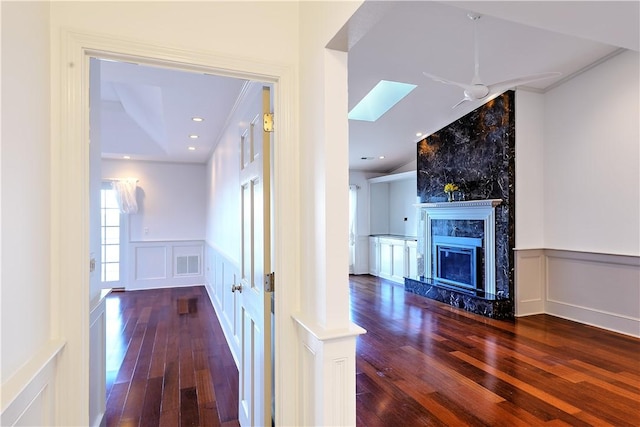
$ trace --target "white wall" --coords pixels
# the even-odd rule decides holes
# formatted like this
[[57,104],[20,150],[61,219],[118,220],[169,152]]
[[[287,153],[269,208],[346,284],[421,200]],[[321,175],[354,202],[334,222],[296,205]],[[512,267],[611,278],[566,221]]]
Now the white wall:
[[368,208],[370,219],[370,224],[371,234],[389,234],[390,232],[389,214],[390,194],[389,190],[390,184],[386,182],[384,183],[380,183],[370,184],[370,203]]
[[546,248],[639,256],[640,252],[640,147],[639,52],[627,51],[591,69],[545,94],[544,200],[545,206],[545,229],[544,240]]
[[389,183],[389,233],[406,236],[417,236],[416,207],[415,208],[417,189],[417,180],[414,178],[395,181]]
[[1,274],[2,292],[1,312],[2,318],[2,338],[1,379],[3,384],[49,340],[50,332],[51,263],[50,248],[51,239],[50,174],[50,109],[47,99],[50,92],[49,67],[49,4],[45,2],[2,2],[2,145],[1,174],[2,210],[1,214],[2,230]]
[[138,179],[137,199],[138,205],[138,213],[127,215],[130,241],[204,240],[206,227],[206,166],[202,164],[187,164],[103,159],[102,164],[102,179],[134,177]]
[[[370,234],[392,234],[406,236],[417,236],[416,210],[415,205],[417,201],[417,182],[415,178],[370,184]],[[407,217],[407,221],[403,220]]]
[[[640,196],[640,129],[639,56],[637,52],[626,51],[577,76],[543,95],[518,92],[516,101],[517,163],[517,196],[516,315],[545,313],[635,336],[640,336]],[[545,124],[537,127],[536,122]]]
[[[204,283],[204,240],[206,225],[206,166],[202,164],[193,164],[103,159],[99,168],[103,179],[133,177],[138,179],[137,197],[138,213],[123,215],[124,239],[121,246],[122,260],[120,270],[120,281],[103,285],[111,287],[123,287],[129,290],[148,289],[166,287],[187,286]],[[181,256],[197,256],[200,260],[198,273],[184,275],[177,272],[177,259]]]
[[515,96],[515,142],[516,146],[515,167],[516,183],[515,216],[516,248],[544,248],[544,157],[544,95],[517,89]]
[[349,171],[349,184],[358,186],[357,194],[356,231],[356,253],[354,269],[354,274],[367,274],[369,269],[368,262],[368,254],[370,227],[370,217],[369,213],[370,195],[370,187],[367,180],[372,174],[360,171]]
[[51,190],[51,152],[50,148],[51,128],[49,96],[51,92],[50,68],[49,22],[50,2],[0,2],[2,64],[1,69],[1,138],[0,183],[1,201],[0,278],[2,295],[0,309],[1,338],[0,371],[1,393],[0,425],[52,425],[54,415],[57,355],[64,344],[50,340],[56,329],[56,320],[52,313],[51,306],[55,291],[51,280],[56,268],[52,261]]

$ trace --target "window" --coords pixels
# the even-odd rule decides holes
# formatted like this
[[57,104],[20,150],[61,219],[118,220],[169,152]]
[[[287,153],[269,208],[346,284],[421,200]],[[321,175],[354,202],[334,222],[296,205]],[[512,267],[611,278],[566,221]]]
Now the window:
[[102,282],[115,282],[120,280],[120,236],[121,216],[119,207],[117,202],[115,190],[111,189],[109,184],[105,183],[101,191],[101,278]]

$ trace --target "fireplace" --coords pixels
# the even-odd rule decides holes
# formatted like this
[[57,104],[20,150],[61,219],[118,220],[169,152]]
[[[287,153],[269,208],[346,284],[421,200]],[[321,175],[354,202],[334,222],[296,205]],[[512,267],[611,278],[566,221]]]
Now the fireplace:
[[483,244],[482,239],[477,238],[450,236],[443,236],[433,235],[432,240],[433,248],[432,252],[433,256],[433,277],[436,282],[464,289],[477,290],[482,290],[484,287],[481,279],[482,251]]
[[[513,319],[513,302],[508,295],[501,291],[496,292],[496,273],[497,269],[496,256],[496,207],[502,203],[500,199],[421,203],[415,206],[419,208],[417,253],[418,267],[418,276],[405,278],[405,290],[462,309],[496,319]],[[500,259],[504,261],[504,252],[500,251]]]

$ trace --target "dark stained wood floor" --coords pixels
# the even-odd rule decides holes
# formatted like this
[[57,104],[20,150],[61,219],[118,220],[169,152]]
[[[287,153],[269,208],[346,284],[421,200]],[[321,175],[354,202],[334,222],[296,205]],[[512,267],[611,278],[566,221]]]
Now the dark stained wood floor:
[[402,286],[371,276],[350,276],[352,320],[369,331],[357,340],[356,371],[357,426],[607,426],[640,426],[640,340],[546,315],[531,316],[511,322],[488,319],[406,292]]
[[106,299],[107,337],[107,389],[106,426],[238,426],[238,371],[204,287],[196,287],[120,292],[110,294]]
[[[488,319],[406,292],[402,286],[371,276],[350,276],[352,320],[369,331],[357,339],[356,374],[357,427],[391,426],[640,426],[640,340],[546,315],[532,316],[511,322]],[[108,335],[107,374],[107,426],[237,426],[238,372],[217,319],[203,287],[193,287],[116,293],[107,298]],[[180,298],[197,299],[190,313],[178,314]]]

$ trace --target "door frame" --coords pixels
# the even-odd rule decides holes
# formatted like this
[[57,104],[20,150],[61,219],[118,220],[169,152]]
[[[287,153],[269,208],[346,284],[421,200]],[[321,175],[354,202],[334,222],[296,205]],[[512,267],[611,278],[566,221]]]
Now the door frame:
[[[94,57],[199,72],[272,83],[277,130],[273,143],[274,166],[272,187],[273,227],[272,238],[274,271],[278,271],[278,286],[275,301],[275,351],[278,356],[274,364],[275,376],[276,425],[296,419],[299,406],[296,376],[299,356],[289,349],[297,347],[296,329],[291,319],[299,291],[300,275],[300,204],[298,126],[296,103],[299,90],[296,84],[295,69],[289,65],[166,47],[125,39],[119,39],[83,32],[63,30],[59,56],[52,58],[52,76],[59,77],[60,91],[52,93],[52,152],[51,179],[52,203],[52,234],[51,238],[52,260],[52,336],[64,339],[67,343],[57,363],[56,420],[58,425],[86,425],[89,421],[89,254],[89,166],[89,58]],[[287,233],[279,232],[285,223]]]

